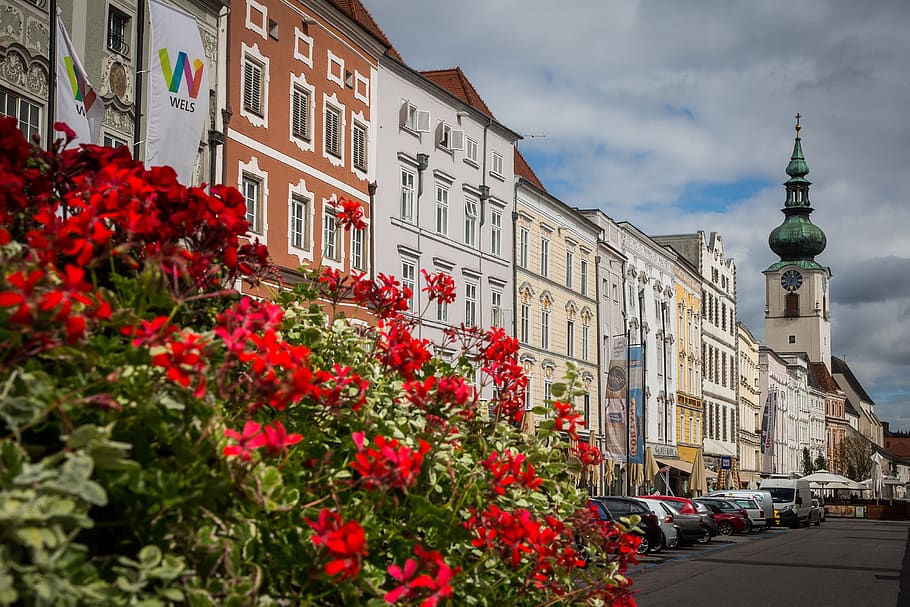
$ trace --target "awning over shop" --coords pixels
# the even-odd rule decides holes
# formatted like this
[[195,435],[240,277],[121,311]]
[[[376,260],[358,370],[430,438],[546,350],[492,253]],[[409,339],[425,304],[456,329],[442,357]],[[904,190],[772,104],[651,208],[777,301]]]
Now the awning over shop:
[[687,474],[691,474],[692,468],[692,463],[682,460],[674,458],[668,458],[658,457],[657,460],[659,464],[668,466]]

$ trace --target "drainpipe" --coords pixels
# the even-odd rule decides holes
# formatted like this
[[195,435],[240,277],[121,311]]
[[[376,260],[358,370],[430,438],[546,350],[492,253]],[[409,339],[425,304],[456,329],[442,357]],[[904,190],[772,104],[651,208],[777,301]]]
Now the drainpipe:
[[[601,255],[595,255],[595,296],[597,303],[598,332],[597,347],[597,367],[598,371],[597,386],[596,406],[598,413],[598,441],[604,434],[604,418],[605,409],[602,405],[604,400],[602,387],[603,383],[602,349],[599,323],[602,316],[601,311],[602,304],[600,294],[600,290],[601,278],[600,274],[601,262]],[[599,468],[599,477],[597,485],[600,495],[604,495],[605,465],[602,457]],[[592,430],[588,419],[589,432],[593,431]],[[604,241],[598,240],[598,246]]]
[[375,281],[375,221],[376,221],[374,212],[375,206],[375,197],[378,187],[378,183],[374,180],[368,184],[368,190],[370,206],[370,217],[371,221],[370,238],[370,252],[369,256],[370,264],[370,269],[369,274],[371,282]]
[[[417,153],[418,173],[418,186],[417,197],[414,211],[415,213],[415,221],[417,228],[417,250],[421,250],[420,242],[421,240],[422,227],[420,223],[420,200],[423,190],[423,173],[428,169],[429,154],[423,153]],[[418,312],[420,309],[419,294],[420,290],[416,287],[418,278],[415,273],[415,289],[416,293],[413,294],[417,302],[415,306]],[[417,322],[418,338],[422,338],[422,334],[423,322]]]

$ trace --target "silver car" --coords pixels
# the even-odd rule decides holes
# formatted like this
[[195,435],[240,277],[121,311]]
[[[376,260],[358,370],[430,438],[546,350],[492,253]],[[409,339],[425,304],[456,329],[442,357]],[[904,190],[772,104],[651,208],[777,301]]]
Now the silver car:
[[766,525],[766,519],[763,511],[760,505],[753,499],[741,497],[728,497],[727,500],[733,502],[741,507],[746,511],[748,518],[749,532],[756,531],[762,531]]
[[674,549],[679,545],[679,530],[674,521],[674,511],[670,508],[662,501],[645,498],[635,498],[643,503],[658,517],[662,534],[662,548]]

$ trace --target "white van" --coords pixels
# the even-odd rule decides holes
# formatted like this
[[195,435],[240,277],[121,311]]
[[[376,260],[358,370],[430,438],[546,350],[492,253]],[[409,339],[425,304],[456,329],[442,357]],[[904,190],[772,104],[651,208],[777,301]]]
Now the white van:
[[797,528],[801,525],[809,526],[812,501],[809,481],[801,479],[769,478],[762,481],[759,489],[767,491],[771,494],[776,516],[779,520],[779,525],[787,525],[793,528]]
[[774,506],[771,494],[766,490],[758,489],[752,490],[735,489],[713,491],[706,497],[743,498],[754,500],[761,507],[765,521],[764,528],[769,528],[775,524]]

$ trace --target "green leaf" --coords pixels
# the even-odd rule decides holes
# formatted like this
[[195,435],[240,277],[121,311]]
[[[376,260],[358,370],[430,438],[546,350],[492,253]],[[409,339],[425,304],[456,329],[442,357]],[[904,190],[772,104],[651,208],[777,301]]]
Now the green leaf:
[[270,497],[278,489],[283,485],[283,478],[280,471],[275,466],[267,466],[263,471],[261,475],[261,485],[264,496]]
[[566,394],[567,389],[566,384],[560,382],[556,382],[551,385],[551,393],[554,398],[560,398]]
[[80,487],[77,494],[83,499],[91,504],[98,506],[103,506],[107,505],[108,501],[107,495],[102,486],[93,481],[85,481]]
[[162,560],[162,552],[156,545],[148,545],[141,549],[138,555],[139,561],[142,567],[148,569],[157,566]]
[[204,590],[200,589],[191,589],[187,591],[187,602],[190,607],[214,607],[214,601],[210,594]]
[[176,602],[183,602],[185,599],[184,593],[180,589],[176,588],[167,588],[163,589],[159,589],[159,594],[169,601]]

